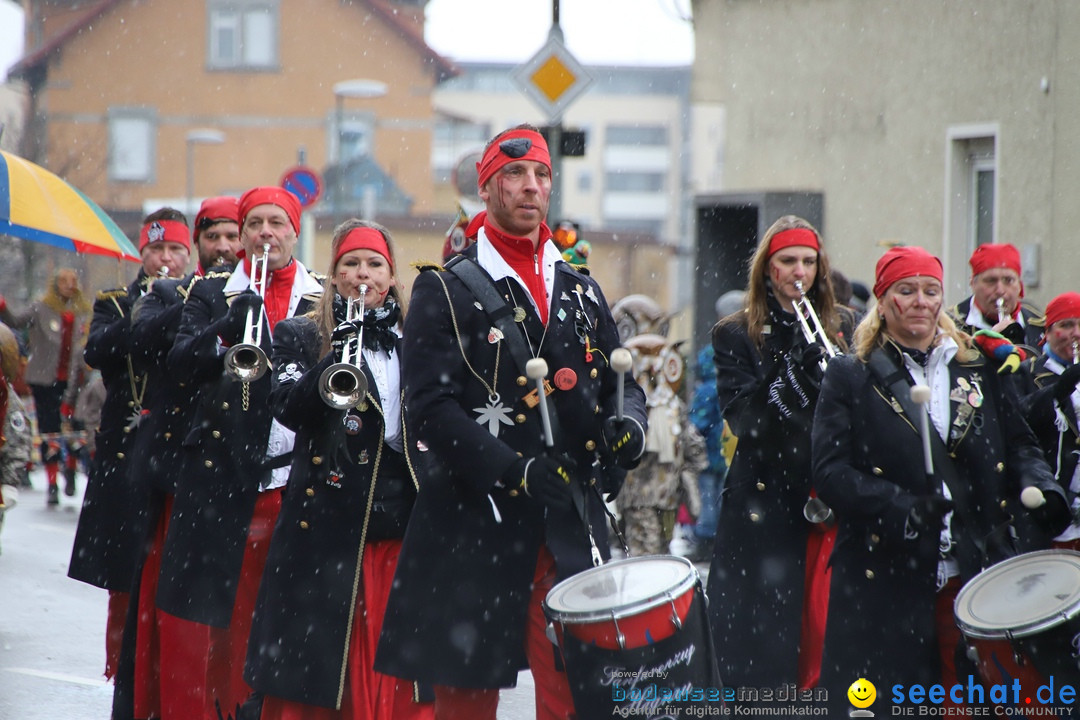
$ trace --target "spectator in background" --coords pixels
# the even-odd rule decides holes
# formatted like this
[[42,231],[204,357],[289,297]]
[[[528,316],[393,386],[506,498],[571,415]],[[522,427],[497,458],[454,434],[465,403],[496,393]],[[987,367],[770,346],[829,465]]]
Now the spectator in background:
[[[716,389],[716,369],[713,349],[710,344],[698,353],[698,366],[697,381],[689,410],[689,420],[705,440],[708,466],[698,474],[698,486],[701,499],[701,511],[693,528],[693,545],[687,554],[692,561],[707,561],[712,557],[713,545],[717,530],[720,495],[727,472],[728,463],[725,457],[723,440],[726,428]],[[742,310],[745,294],[744,290],[732,290],[723,294],[716,302],[717,319],[720,320]]]
[[[47,477],[47,505],[54,506],[59,504],[58,474],[63,453],[61,445],[61,417],[70,417],[73,410],[64,400],[70,382],[77,382],[77,371],[83,367],[81,358],[91,305],[80,290],[78,274],[74,269],[62,268],[56,271],[48,289],[42,298],[20,312],[13,311],[8,305],[4,296],[0,294],[0,319],[15,329],[28,329],[29,355],[25,378],[33,394],[39,432],[42,437],[40,450]],[[64,494],[71,496],[75,495],[74,476],[72,472]],[[69,461],[75,463],[75,457],[69,454]]]

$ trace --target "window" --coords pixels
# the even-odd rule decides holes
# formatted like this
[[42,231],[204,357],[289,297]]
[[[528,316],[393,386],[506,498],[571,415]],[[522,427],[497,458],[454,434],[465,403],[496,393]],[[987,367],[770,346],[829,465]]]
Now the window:
[[605,179],[607,192],[661,192],[664,188],[665,175],[659,173],[637,172],[607,172]]
[[668,132],[666,127],[660,126],[609,126],[606,131],[606,145],[611,146],[666,146],[668,142]]
[[278,40],[280,20],[279,0],[209,0],[208,6],[209,18],[208,24],[209,32],[207,65],[213,69],[255,69],[276,68],[278,58]]
[[945,263],[947,292],[963,293],[967,291],[968,271],[968,258],[978,245],[996,242],[997,153],[996,149],[999,130],[995,124],[950,127],[947,132],[947,155],[948,171],[945,188],[946,234]]
[[111,182],[151,182],[154,178],[156,150],[156,119],[153,112],[145,109],[109,109],[108,148],[108,177]]

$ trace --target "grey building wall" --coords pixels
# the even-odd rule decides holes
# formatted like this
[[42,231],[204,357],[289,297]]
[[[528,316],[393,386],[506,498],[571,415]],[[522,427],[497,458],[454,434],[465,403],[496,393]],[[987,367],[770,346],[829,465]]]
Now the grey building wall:
[[994,241],[1017,244],[1029,259],[1028,296],[1041,304],[1063,291],[1079,287],[1080,254],[1072,237],[1080,213],[1077,132],[1080,97],[1076,73],[1080,25],[1080,3],[1057,0],[694,0],[696,51],[691,92],[696,114],[723,121],[722,174],[695,171],[698,190],[735,192],[792,188],[821,191],[825,197],[825,235],[835,265],[855,278],[872,279],[874,263],[888,243],[920,244],[944,259],[948,300],[952,303],[967,294],[967,259],[974,247],[970,166],[979,147],[971,138],[991,138],[995,198]]

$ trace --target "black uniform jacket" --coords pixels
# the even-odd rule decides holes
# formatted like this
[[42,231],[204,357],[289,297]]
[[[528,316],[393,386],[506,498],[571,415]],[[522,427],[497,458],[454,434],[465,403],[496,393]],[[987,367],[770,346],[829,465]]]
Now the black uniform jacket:
[[1034,364],[1034,390],[1020,402],[1028,423],[1037,437],[1046,459],[1061,486],[1072,503],[1075,499],[1076,493],[1070,488],[1080,457],[1080,433],[1075,409],[1071,400],[1060,402],[1054,399],[1054,391],[1059,374],[1047,367],[1047,358],[1044,354]]
[[796,680],[804,590],[807,534],[817,531],[801,514],[811,488],[810,432],[820,377],[812,378],[796,360],[793,345],[804,342],[794,314],[785,313],[770,299],[772,313],[761,349],[749,338],[743,312],[714,327],[712,341],[717,372],[717,391],[724,418],[739,440],[726,478],[708,582],[709,614],[722,679],[731,686],[768,687]]
[[188,287],[194,282],[194,275],[181,280],[159,279],[154,282],[150,291],[137,302],[133,310],[131,336],[132,356],[136,371],[148,378],[143,406],[145,411],[131,451],[130,482],[147,484],[155,496],[164,493],[173,494],[181,472],[181,444],[189,426],[198,386],[185,375],[171,371],[167,366],[167,357],[175,340]]
[[[275,329],[271,404],[279,421],[297,433],[291,472],[271,544],[255,610],[244,675],[253,688],[269,695],[331,708],[340,708],[350,636],[366,621],[355,613],[365,547],[370,541],[391,539],[372,523],[388,503],[403,503],[402,521],[393,534],[399,539],[404,533],[408,509],[416,497],[416,484],[402,455],[384,443],[383,403],[367,365],[362,366],[369,388],[360,405],[348,412],[331,408],[321,399],[319,377],[337,359],[332,351],[319,361],[321,341],[315,322],[307,317],[285,320]],[[359,419],[358,434],[347,434],[344,423],[348,416],[352,429]],[[397,363],[399,350],[390,356]]]
[[[545,543],[555,557],[559,580],[591,566],[589,544],[582,520],[572,510],[547,514],[538,500],[496,484],[519,455],[534,456],[545,451],[539,408],[525,401],[535,385],[517,365],[474,296],[451,272],[428,270],[416,279],[406,322],[403,376],[405,403],[418,447],[420,492],[404,541],[376,660],[376,670],[399,677],[460,687],[510,687],[525,664],[524,641],[529,596],[540,544]],[[523,329],[556,380],[547,400],[561,427],[553,452],[568,454],[577,463],[576,479],[585,482],[608,477],[606,469],[594,464],[604,444],[602,421],[615,413],[617,382],[624,383],[625,414],[646,426],[644,394],[629,375],[621,379],[608,367],[608,357],[620,343],[608,305],[595,281],[562,261],[555,264],[550,317],[546,331],[518,281],[500,280],[495,285],[507,304],[524,309]],[[585,494],[592,531],[602,554],[609,553],[600,499],[591,490]],[[576,334],[575,327],[588,337],[588,345]]]
[[[251,383],[236,382],[224,372],[224,349],[218,339],[230,300],[242,291],[235,282],[225,291],[231,272],[212,272],[192,284],[182,312],[176,340],[168,356],[169,370],[200,386],[191,426],[185,437],[182,467],[164,547],[157,597],[158,607],[181,618],[217,627],[229,626],[247,535],[260,485],[269,481],[266,453],[272,415],[269,403],[270,371]],[[294,282],[294,292],[303,291],[293,315],[309,312],[322,287],[317,278],[299,267]],[[268,358],[271,351],[270,333],[263,320],[262,347]]]
[[147,495],[145,486],[130,481],[127,470],[139,413],[133,394],[142,395],[146,380],[134,373],[130,351],[131,329],[130,316],[132,306],[144,290],[147,278],[142,271],[129,287],[98,293],[84,356],[88,365],[100,370],[107,393],[96,435],[96,450],[78,522],[68,574],[71,578],[111,590],[130,592],[147,522]]
[[[840,528],[832,557],[831,591],[822,669],[822,684],[845,710],[850,677],[879,677],[903,684],[940,682],[940,666],[935,625],[935,607],[940,530],[913,532],[907,522],[916,497],[941,493],[941,474],[929,479],[925,471],[919,418],[910,417],[882,379],[854,355],[832,360],[826,372],[813,426],[814,481],[821,498],[835,511]],[[1032,484],[1046,493],[1060,493],[1030,429],[994,371],[981,355],[971,362],[950,361],[950,431],[946,446],[957,481],[949,486],[956,509],[952,515],[953,554],[963,583],[987,567],[1018,552],[1017,533],[1024,533],[1031,514],[1020,503],[1021,489]],[[898,347],[889,343],[873,352],[884,354],[895,370],[903,367]]]

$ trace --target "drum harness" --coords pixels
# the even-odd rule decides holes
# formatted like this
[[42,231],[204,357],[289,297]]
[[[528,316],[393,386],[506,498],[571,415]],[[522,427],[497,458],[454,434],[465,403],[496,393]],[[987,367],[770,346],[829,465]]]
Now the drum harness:
[[[523,373],[530,356],[525,344],[521,329],[516,326],[513,312],[508,303],[501,297],[490,276],[473,259],[459,254],[446,264],[445,269],[453,274],[467,287],[502,334],[514,361]],[[592,562],[595,567],[603,564],[603,559],[596,544],[591,524],[589,520],[584,485],[579,482],[570,484],[571,498],[589,541]],[[624,551],[629,558],[628,544],[617,526],[616,520],[604,501],[596,484],[591,482],[591,487],[607,516],[610,524]],[[549,414],[553,438],[561,436],[558,414],[553,412]]]

